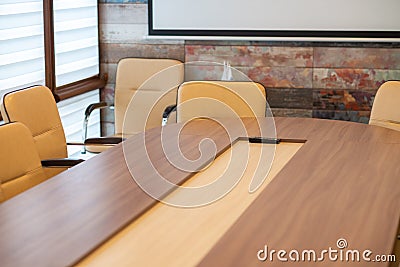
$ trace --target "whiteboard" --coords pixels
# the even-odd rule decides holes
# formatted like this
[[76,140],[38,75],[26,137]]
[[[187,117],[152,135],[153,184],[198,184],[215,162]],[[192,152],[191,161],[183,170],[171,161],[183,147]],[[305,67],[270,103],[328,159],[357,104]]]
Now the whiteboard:
[[149,0],[149,35],[201,36],[274,37],[299,37],[346,38],[400,38],[400,0],[337,0],[333,1],[321,0],[199,0]]

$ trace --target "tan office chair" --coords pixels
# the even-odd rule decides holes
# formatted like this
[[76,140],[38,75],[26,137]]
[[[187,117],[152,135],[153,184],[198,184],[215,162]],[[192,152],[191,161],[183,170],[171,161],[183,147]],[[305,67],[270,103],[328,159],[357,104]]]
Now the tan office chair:
[[21,122],[29,129],[34,139],[39,156],[41,160],[55,159],[61,159],[59,164],[66,164],[64,168],[50,168],[46,169],[46,175],[50,177],[83,160],[67,160],[67,145],[62,124],[54,98],[50,90],[44,86],[35,86],[11,92],[4,95],[1,107],[1,113],[5,122]]
[[[168,106],[176,103],[176,88],[183,82],[184,76],[184,67],[183,63],[177,60],[167,59],[127,58],[119,60],[117,68],[114,98],[114,105],[111,105],[104,102],[90,105],[86,111],[84,126],[84,140],[87,136],[87,124],[91,112],[96,109],[114,106],[115,127],[115,132],[114,137],[122,137],[122,131],[125,137],[141,132],[147,129],[161,126],[162,122],[162,116],[164,109]],[[101,152],[105,147],[92,147],[85,147],[89,152]],[[136,98],[129,107],[132,97]],[[150,114],[145,113],[146,110],[151,110]],[[127,118],[124,122],[126,113]]]
[[184,122],[199,117],[223,118],[228,117],[265,117],[266,111],[266,94],[265,89],[261,84],[253,82],[210,81],[192,81],[183,83],[178,89],[177,108],[177,122]]
[[0,202],[4,201],[46,180],[47,178],[42,167],[40,159],[31,133],[27,127],[21,123],[16,122],[2,125],[0,127],[0,181],[1,185],[0,190]]
[[369,123],[371,125],[375,125],[395,130],[400,131],[400,81],[387,81],[380,86],[375,97],[371,112]]

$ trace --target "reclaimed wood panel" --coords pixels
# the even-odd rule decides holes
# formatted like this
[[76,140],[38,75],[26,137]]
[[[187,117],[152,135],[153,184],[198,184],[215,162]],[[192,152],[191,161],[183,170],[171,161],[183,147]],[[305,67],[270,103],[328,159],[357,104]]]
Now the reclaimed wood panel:
[[400,69],[400,48],[371,48],[351,47],[353,48],[345,47],[314,47],[314,68],[332,68],[377,69],[385,69],[389,70]]
[[392,70],[370,69],[357,69],[353,68],[349,69],[337,68],[313,68],[313,88],[320,89],[343,89],[354,90],[358,89],[367,90],[377,90],[381,84],[388,80],[400,80],[400,70]]
[[158,44],[160,45],[142,44],[108,44],[104,43],[100,45],[101,51],[101,63],[111,63],[116,64],[120,59],[128,57],[153,58],[166,58],[175,59],[183,61],[184,59],[184,46],[182,45]]
[[312,118],[312,110],[304,109],[285,108],[271,108],[272,113],[274,117],[289,117],[308,118]]
[[293,88],[287,89],[289,88],[266,88],[267,95],[267,99],[268,103],[271,107],[278,108],[283,108],[290,109],[288,108],[297,109],[312,109],[313,105],[313,93],[312,89],[302,88]]
[[117,3],[113,4],[105,4],[107,5],[101,4],[99,6],[99,14],[100,24],[146,24],[147,26],[148,20],[148,10],[147,5],[139,4],[128,4]]
[[185,45],[185,51],[186,61],[214,61],[218,62],[229,61],[232,66],[238,67],[242,66],[263,67],[312,67],[313,57],[313,48],[307,47],[285,47],[261,46],[254,46],[250,45],[246,46],[224,45]]

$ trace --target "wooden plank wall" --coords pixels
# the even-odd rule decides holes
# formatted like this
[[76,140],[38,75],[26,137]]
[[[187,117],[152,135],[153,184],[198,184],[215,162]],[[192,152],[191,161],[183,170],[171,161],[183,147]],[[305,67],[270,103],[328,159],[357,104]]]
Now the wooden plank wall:
[[[385,80],[400,80],[400,43],[326,43],[304,42],[214,41],[191,41],[149,40],[145,38],[147,34],[147,0],[104,0],[100,4],[101,58],[101,72],[109,75],[108,87],[103,91],[102,99],[113,102],[113,90],[117,62],[123,57],[141,57],[172,58],[187,62],[196,61],[211,61],[221,63],[226,60],[233,66],[254,80],[260,82],[267,88],[268,100],[274,114],[280,116],[312,117],[355,121],[367,124],[376,90]],[[217,70],[209,67],[189,70],[186,74],[186,79],[218,79],[220,74]],[[110,112],[103,117],[104,133],[113,133],[113,116]]]

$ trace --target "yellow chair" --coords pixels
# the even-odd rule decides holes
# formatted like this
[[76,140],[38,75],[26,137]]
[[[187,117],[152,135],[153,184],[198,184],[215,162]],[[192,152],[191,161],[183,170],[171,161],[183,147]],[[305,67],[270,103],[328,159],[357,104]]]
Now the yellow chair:
[[383,127],[395,130],[400,131],[400,81],[387,81],[381,85],[376,94],[372,108],[370,117],[369,124]]
[[266,94],[265,89],[261,84],[253,82],[216,81],[193,81],[184,83],[178,88],[177,107],[177,122],[184,122],[196,118],[207,117],[214,118],[237,117],[265,117],[266,111]]
[[11,92],[4,95],[1,107],[1,113],[5,122],[20,122],[26,126],[30,131],[33,137],[39,156],[41,160],[55,159],[62,159],[59,164],[66,164],[64,168],[50,168],[46,169],[46,175],[50,177],[82,161],[83,160],[67,160],[67,145],[63,128],[54,97],[49,89],[44,86],[35,86]]
[[21,123],[16,122],[14,123],[5,124],[0,126],[0,181],[1,185],[0,190],[0,202],[4,201],[46,180],[47,178],[42,167],[40,159],[31,133],[27,127]]
[[[85,114],[84,131],[84,140],[87,136],[87,124],[91,112],[96,109],[110,107],[114,107],[115,127],[115,133],[113,137],[130,136],[148,129],[161,126],[162,122],[162,116],[164,109],[168,106],[176,103],[176,88],[183,82],[184,76],[184,66],[181,61],[169,59],[129,58],[124,58],[119,61],[117,68],[114,98],[113,106],[104,102],[90,105],[87,109]],[[85,147],[89,152],[101,152],[105,147],[92,147]],[[129,105],[133,97],[135,98],[133,104]],[[147,114],[146,110],[151,110],[150,114]]]

